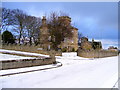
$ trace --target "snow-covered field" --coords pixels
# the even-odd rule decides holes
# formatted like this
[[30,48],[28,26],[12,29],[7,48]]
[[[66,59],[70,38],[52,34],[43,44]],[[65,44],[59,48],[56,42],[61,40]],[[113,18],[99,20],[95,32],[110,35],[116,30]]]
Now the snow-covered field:
[[8,50],[0,49],[0,52],[3,53],[16,54],[20,55],[18,54],[22,55],[35,56],[42,56],[49,57],[49,55],[45,55],[36,53],[24,52],[20,51]]
[[[118,79],[118,56],[112,57],[103,58],[95,59],[91,59],[83,58],[76,56],[76,53],[64,53],[62,57],[60,56],[56,56],[57,60],[58,61],[62,63],[63,65],[62,67],[51,69],[40,71],[26,73],[13,75],[0,77],[0,82],[1,88],[111,88],[114,86]],[[37,67],[35,68],[40,68],[38,67]],[[10,73],[10,70],[9,71]]]
[[15,55],[3,54],[0,53],[0,61],[13,60],[28,59],[31,59],[36,57],[29,57],[19,56]]

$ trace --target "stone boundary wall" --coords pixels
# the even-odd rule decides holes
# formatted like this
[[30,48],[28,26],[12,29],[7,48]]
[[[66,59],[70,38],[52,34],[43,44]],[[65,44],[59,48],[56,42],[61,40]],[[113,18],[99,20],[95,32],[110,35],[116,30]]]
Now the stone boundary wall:
[[95,50],[87,51],[80,49],[78,49],[77,56],[79,56],[87,58],[101,58],[106,57],[117,56],[118,54],[118,52],[116,51],[102,50]]
[[[1,64],[2,62],[2,70],[9,69],[21,68],[26,67],[36,66],[45,65],[52,64],[56,61],[54,59],[50,58],[36,58],[34,59],[25,59],[15,60],[1,61],[0,62]],[[0,70],[1,70],[1,69],[0,68]]]

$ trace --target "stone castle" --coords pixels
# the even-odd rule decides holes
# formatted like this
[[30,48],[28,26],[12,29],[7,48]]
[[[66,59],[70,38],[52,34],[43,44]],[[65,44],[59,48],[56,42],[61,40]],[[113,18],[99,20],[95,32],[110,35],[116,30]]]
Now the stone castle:
[[[43,49],[45,49],[50,50],[51,48],[51,42],[50,41],[51,37],[49,31],[48,24],[46,22],[46,18],[44,15],[42,19],[42,24],[40,28],[40,44]],[[71,30],[73,34],[73,37],[71,38],[65,38],[65,39],[61,44],[60,46],[59,44],[59,48],[62,50],[65,49],[67,51],[77,51],[78,47],[78,29],[72,26],[71,25]],[[71,18],[67,16],[62,16],[57,19],[65,19],[63,20],[67,23],[65,24],[70,24],[71,22]]]

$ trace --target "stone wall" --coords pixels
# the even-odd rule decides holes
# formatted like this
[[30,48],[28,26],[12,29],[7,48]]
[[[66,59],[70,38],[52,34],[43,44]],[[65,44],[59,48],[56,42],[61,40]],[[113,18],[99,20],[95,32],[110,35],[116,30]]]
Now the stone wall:
[[118,52],[116,51],[102,50],[92,50],[88,51],[86,50],[78,49],[77,55],[82,57],[89,58],[101,58],[106,57],[117,56],[118,54]]
[[1,61],[0,62],[1,64],[2,62],[2,68],[0,68],[0,71],[2,69],[3,70],[8,69],[21,68],[25,67],[38,66],[43,65],[52,64],[56,61],[54,59],[50,58],[37,58],[35,59],[27,59],[15,60]]

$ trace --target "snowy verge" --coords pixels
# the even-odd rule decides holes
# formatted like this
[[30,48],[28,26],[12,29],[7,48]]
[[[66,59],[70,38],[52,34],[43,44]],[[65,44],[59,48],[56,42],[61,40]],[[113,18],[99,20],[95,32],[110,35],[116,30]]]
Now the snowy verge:
[[0,52],[3,53],[15,54],[22,55],[34,56],[38,56],[36,57],[41,56],[49,57],[49,55],[45,55],[36,53],[25,52],[19,51],[10,50],[0,49]]
[[46,65],[40,66],[27,67],[23,68],[13,69],[4,70],[0,70],[0,76],[5,76],[12,75],[16,74],[25,73],[36,71],[45,70],[55,68],[62,66],[63,65],[59,62],[57,62],[57,64]]

